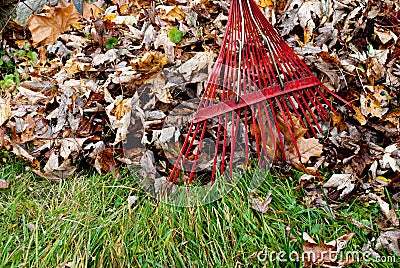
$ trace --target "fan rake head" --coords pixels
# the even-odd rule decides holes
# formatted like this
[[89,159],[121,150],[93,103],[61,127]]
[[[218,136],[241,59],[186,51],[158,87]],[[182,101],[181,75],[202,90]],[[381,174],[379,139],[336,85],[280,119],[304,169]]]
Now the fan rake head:
[[[306,136],[315,136],[322,130],[318,121],[328,121],[330,111],[336,113],[330,101],[325,97],[323,91],[346,103],[343,99],[327,89],[312,73],[269,23],[253,0],[231,0],[228,20],[224,37],[219,55],[211,73],[197,111],[189,127],[168,180],[173,183],[184,175],[189,183],[196,179],[199,174],[206,172],[210,173],[210,180],[214,180],[217,174],[222,174],[226,172],[231,175],[240,158],[245,165],[249,165],[249,157],[253,154],[258,160],[258,166],[263,166],[273,159],[275,152],[279,151],[285,157],[285,143],[293,144],[299,159],[301,154],[296,142],[295,129],[298,123],[307,130]],[[199,162],[208,162],[209,169],[200,171]],[[285,136],[291,139],[285,141]]]

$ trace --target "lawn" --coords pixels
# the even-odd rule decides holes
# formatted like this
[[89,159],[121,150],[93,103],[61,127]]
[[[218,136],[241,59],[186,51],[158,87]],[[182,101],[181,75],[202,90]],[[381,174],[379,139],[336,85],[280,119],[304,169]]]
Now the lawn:
[[[303,190],[295,190],[299,174],[283,175],[275,170],[260,174],[266,178],[254,195],[262,197],[272,190],[272,200],[269,211],[263,214],[252,209],[247,188],[248,176],[244,176],[234,190],[219,200],[204,206],[187,208],[177,207],[159,202],[141,190],[131,173],[125,171],[117,178],[107,175],[101,176],[90,170],[56,184],[39,178],[29,171],[23,163],[7,157],[0,167],[0,178],[10,181],[10,188],[0,191],[0,245],[0,267],[128,267],[132,266],[169,267],[235,267],[239,266],[298,267],[302,266],[301,260],[279,260],[271,252],[283,252],[281,256],[289,256],[293,252],[302,252],[302,233],[306,232],[319,243],[332,240],[351,232],[356,233],[344,250],[362,253],[361,247],[380,232],[375,223],[380,216],[379,208],[376,204],[367,207],[356,199],[349,203],[338,204],[334,218],[322,209],[306,207]],[[395,267],[394,262],[375,262],[360,259],[353,267]],[[350,218],[366,224],[369,228],[360,228],[351,223]],[[128,201],[129,196],[140,196],[131,207]]]

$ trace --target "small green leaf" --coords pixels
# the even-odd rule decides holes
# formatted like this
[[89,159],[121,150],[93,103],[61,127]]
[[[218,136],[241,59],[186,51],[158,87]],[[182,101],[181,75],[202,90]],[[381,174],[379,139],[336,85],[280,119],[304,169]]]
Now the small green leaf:
[[32,62],[36,61],[38,58],[38,53],[33,51],[29,51],[28,54],[28,56]]
[[4,62],[0,57],[0,66],[2,66]]
[[107,41],[106,39],[105,46],[107,49],[111,49],[115,47],[118,43],[118,39],[114,37],[111,38],[110,37]]
[[176,28],[172,28],[169,32],[169,37],[171,41],[175,43],[179,43],[182,40],[183,36],[183,32]]

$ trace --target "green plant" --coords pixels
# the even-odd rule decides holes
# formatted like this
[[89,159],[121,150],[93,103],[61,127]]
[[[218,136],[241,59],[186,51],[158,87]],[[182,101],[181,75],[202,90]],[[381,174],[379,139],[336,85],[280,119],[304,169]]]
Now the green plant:
[[32,63],[33,62],[37,60],[38,60],[38,53],[34,51],[29,51],[27,54],[27,55]]
[[16,78],[14,74],[8,74],[4,76],[3,80],[0,80],[0,88],[3,89],[7,88],[11,86],[16,82]]
[[183,32],[176,28],[172,28],[171,30],[170,28],[169,34],[170,35],[168,35],[171,41],[175,43],[179,43],[182,40],[183,36]]
[[107,41],[106,39],[105,46],[107,49],[111,49],[115,47],[118,43],[118,39],[114,37],[111,38],[110,37]]

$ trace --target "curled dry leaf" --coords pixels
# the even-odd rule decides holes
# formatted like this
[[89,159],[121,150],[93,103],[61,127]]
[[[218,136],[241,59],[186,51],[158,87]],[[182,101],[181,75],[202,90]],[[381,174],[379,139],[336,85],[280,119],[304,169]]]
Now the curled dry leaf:
[[100,172],[102,170],[106,172],[113,172],[114,175],[118,174],[119,172],[117,169],[117,164],[114,158],[114,153],[112,148],[106,148],[106,149],[98,153],[97,156],[96,160],[97,164],[95,166],[97,165],[99,167],[100,171],[98,170]]
[[184,20],[186,15],[185,14],[179,7],[175,6],[170,6],[158,5],[156,9],[160,11],[159,17],[163,20],[174,22],[177,21],[182,21]]
[[52,7],[45,5],[41,13],[32,15],[28,20],[28,27],[32,35],[33,42],[34,46],[38,46],[42,45],[53,44],[60,34],[70,29],[71,24],[78,21],[80,16],[72,2],[68,3],[63,0],[58,6]]
[[338,190],[342,190],[340,197],[341,198],[345,197],[347,195],[352,192],[355,186],[354,182],[354,178],[352,174],[333,174],[329,180],[323,184],[324,189],[325,188],[335,188]]
[[10,182],[5,180],[1,179],[0,180],[0,189],[6,189],[8,188],[10,183],[8,183]]
[[392,254],[397,254],[395,255],[400,256],[400,249],[399,245],[400,235],[400,230],[394,230],[390,231],[382,232],[377,240],[377,242],[374,249],[379,250],[384,249],[388,251],[388,252]]
[[126,140],[127,131],[130,124],[131,115],[132,109],[132,98],[127,99],[117,99],[112,103],[106,107],[106,111],[111,124],[112,129],[117,129],[117,131],[115,139],[114,144],[116,144],[122,141]]
[[377,201],[379,205],[382,212],[385,216],[392,224],[393,226],[398,227],[399,227],[400,222],[395,210],[392,208],[390,208],[389,204],[383,200],[378,196],[377,197]]
[[303,244],[303,256],[305,256],[304,267],[316,266],[329,267],[341,267],[349,265],[355,262],[357,260],[350,258],[346,258],[340,259],[340,253],[346,246],[348,242],[354,235],[354,233],[349,233],[327,243],[324,241],[319,244],[312,239],[308,234],[304,232],[303,234],[303,238],[305,241]]
[[[301,155],[301,163],[305,163],[309,161],[310,157],[314,157],[313,156],[317,157],[321,156],[323,148],[323,146],[319,141],[318,139],[314,138],[307,138],[301,137],[297,139],[297,144],[299,151]],[[297,162],[299,161],[297,153],[294,147],[294,146],[290,149],[289,158],[291,162]]]
[[10,99],[8,98],[4,99],[0,97],[0,127],[11,117],[12,113],[10,105]]
[[131,208],[132,208],[132,207],[136,202],[139,198],[139,196],[129,196],[128,199],[128,207]]
[[264,200],[262,202],[261,200],[257,198],[251,197],[251,208],[252,208],[257,211],[262,213],[266,213],[269,209],[269,204],[271,203],[272,199],[272,191],[270,190]]
[[391,145],[386,147],[384,151],[384,155],[383,156],[381,161],[380,159],[380,164],[382,168],[390,168],[395,172],[400,172],[400,166],[397,160],[393,157],[391,156],[393,155],[397,152],[399,152],[399,149],[397,148],[397,144],[393,144]]
[[88,20],[92,18],[97,19],[101,17],[101,14],[105,13],[103,12],[105,11],[97,6],[98,5],[87,3],[89,2],[83,2],[83,18],[88,19]]

